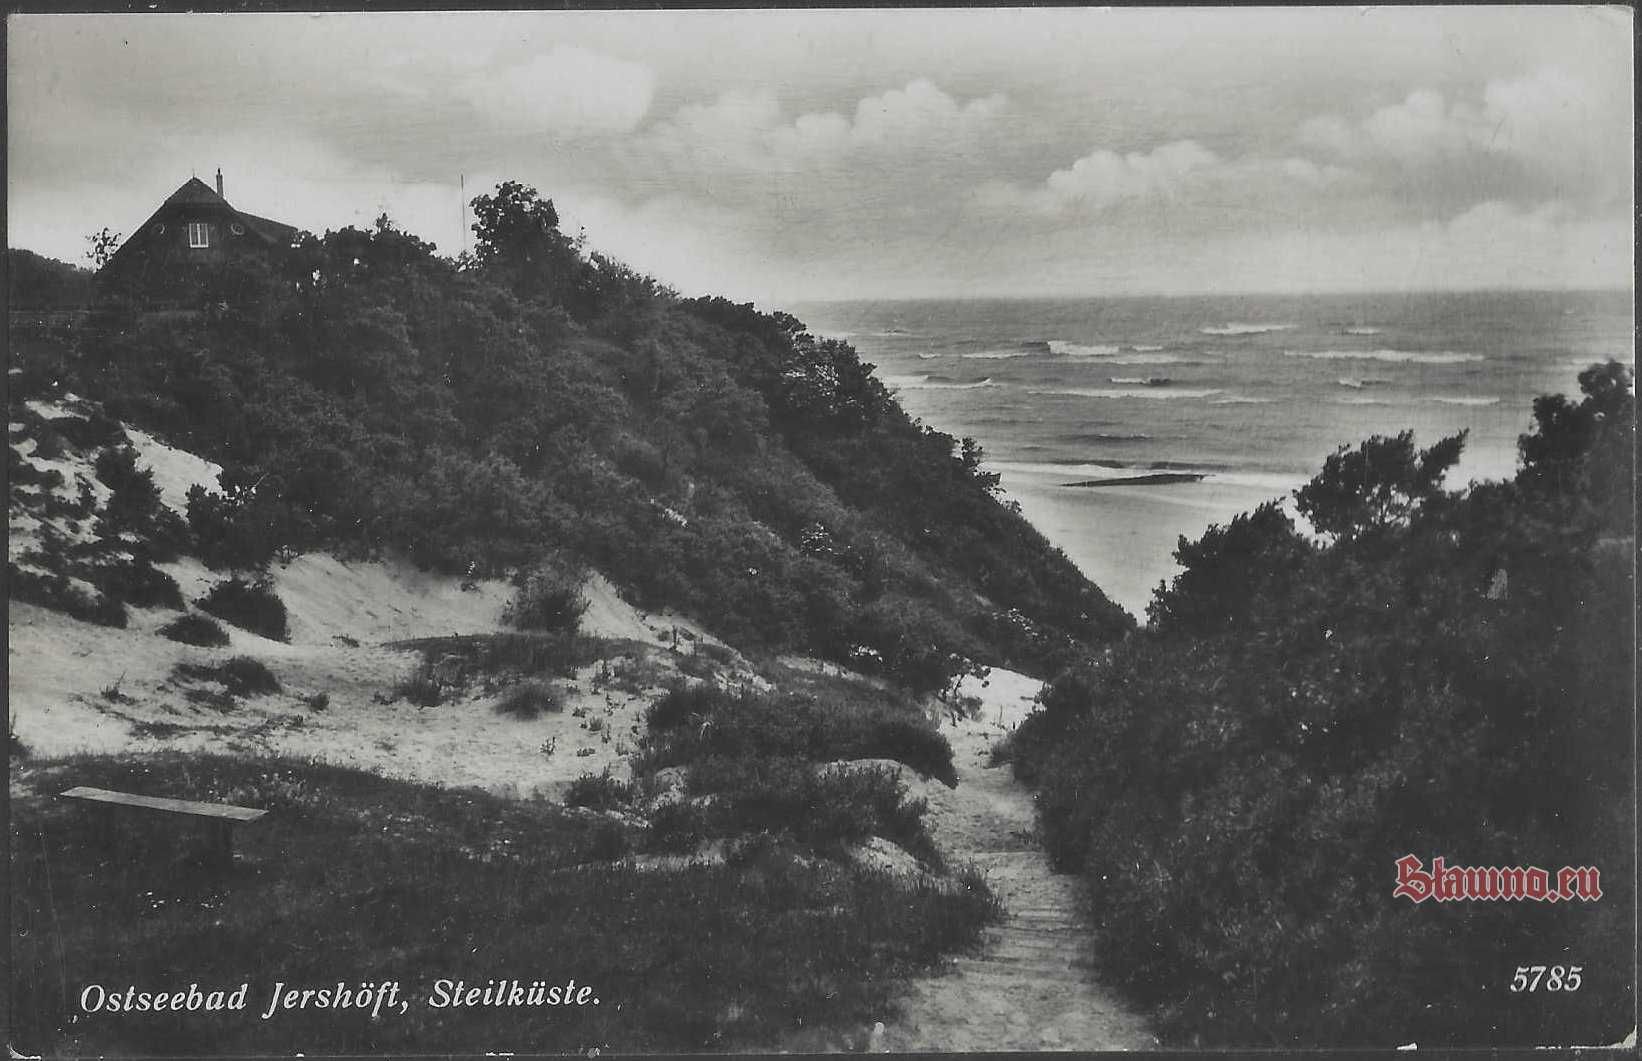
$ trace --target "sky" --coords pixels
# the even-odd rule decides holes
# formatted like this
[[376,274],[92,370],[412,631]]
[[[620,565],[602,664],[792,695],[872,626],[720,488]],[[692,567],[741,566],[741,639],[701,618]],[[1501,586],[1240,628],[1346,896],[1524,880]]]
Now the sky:
[[717,293],[767,306],[821,299],[1630,286],[1633,271],[1632,14],[1621,7],[1080,9],[100,15],[20,15],[7,19],[8,244],[83,264],[90,231],[132,231],[192,173],[210,182],[220,166],[233,205],[316,232],[389,217],[452,255],[464,248],[463,201],[509,178],[535,186],[589,244],[690,294]]

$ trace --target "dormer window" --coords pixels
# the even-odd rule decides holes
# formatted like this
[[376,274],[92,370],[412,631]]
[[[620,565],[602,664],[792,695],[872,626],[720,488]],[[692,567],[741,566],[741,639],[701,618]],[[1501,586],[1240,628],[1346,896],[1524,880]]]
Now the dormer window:
[[188,222],[188,239],[190,248],[209,248],[209,225],[204,222]]

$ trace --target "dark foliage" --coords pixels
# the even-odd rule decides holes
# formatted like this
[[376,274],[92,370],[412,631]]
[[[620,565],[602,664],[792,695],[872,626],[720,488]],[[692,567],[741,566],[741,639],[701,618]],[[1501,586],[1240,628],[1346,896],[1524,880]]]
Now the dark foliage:
[[160,634],[174,641],[204,647],[216,647],[229,644],[230,637],[220,624],[207,617],[191,613],[179,617],[159,629]]
[[[977,448],[912,421],[848,345],[811,336],[797,320],[716,299],[685,300],[564,235],[551,202],[511,182],[475,201],[476,253],[453,261],[386,221],[305,238],[281,272],[230,277],[232,311],[191,319],[140,318],[121,330],[91,329],[63,354],[65,380],[121,417],[224,465],[221,489],[191,495],[188,515],[201,559],[230,573],[261,571],[276,548],[326,548],[366,556],[391,547],[434,569],[467,576],[529,571],[546,556],[569,555],[614,577],[641,607],[674,606],[749,651],[804,649],[847,664],[870,665],[917,692],[939,690],[970,658],[1045,673],[1072,655],[1123,636],[1133,624],[1012,508],[1000,502]],[[577,600],[561,585],[519,612],[524,623],[567,623]]]
[[497,702],[496,709],[498,713],[520,720],[532,720],[544,713],[557,713],[563,710],[563,698],[551,683],[539,680],[529,680],[510,687]]
[[181,611],[185,607],[181,591],[175,579],[145,563],[130,561],[98,566],[90,568],[90,580],[107,597],[137,607],[158,607]]
[[950,744],[928,718],[874,697],[851,698],[837,689],[827,695],[730,693],[709,684],[673,687],[653,704],[647,716],[650,728],[643,760],[651,769],[713,756],[805,759],[811,761],[876,758],[894,759],[927,776],[934,776],[950,786],[957,783]]
[[269,583],[230,579],[216,584],[196,604],[203,610],[233,625],[273,640],[283,641],[289,638],[288,619],[286,608]]
[[125,607],[120,601],[104,594],[89,594],[61,574],[43,574],[21,568],[14,562],[8,562],[7,590],[12,600],[22,601],[63,612],[74,618],[104,626],[124,628],[128,619]]
[[559,561],[544,561],[526,576],[509,605],[504,618],[509,624],[523,630],[542,631],[574,631],[590,604],[582,592],[587,574],[585,569]]
[[566,806],[586,808],[603,811],[619,809],[629,804],[633,797],[633,786],[614,777],[607,770],[599,774],[582,774],[572,781],[567,788],[563,800]]
[[263,663],[253,657],[237,656],[217,665],[177,664],[173,671],[174,676],[185,681],[215,681],[221,683],[230,697],[236,697],[277,693],[281,687],[277,679]]
[[[267,808],[269,815],[237,840],[242,861],[228,876],[190,866],[175,831],[132,832],[118,858],[100,846],[85,814],[48,794],[12,799],[15,843],[9,888],[13,929],[8,1032],[21,1049],[54,1056],[70,1052],[117,1056],[474,1052],[518,1047],[561,1054],[687,1052],[766,1048],[786,1035],[818,1028],[863,1029],[889,1010],[895,986],[974,940],[994,909],[985,888],[909,887],[845,865],[800,860],[791,842],[752,846],[734,863],[661,872],[609,862],[627,848],[629,831],[614,821],[548,804],[384,779],[363,772],[284,759],[237,759],[190,754],[133,760],[84,759],[28,764],[31,791],[49,793],[80,785]],[[334,983],[337,969],[389,968],[408,954],[439,976],[479,983],[504,972],[528,978],[546,955],[576,955],[575,979],[596,989],[600,1006],[433,1009],[414,996],[407,1014],[388,1019],[201,1021],[197,1012],[133,1020],[87,1021],[77,1004],[85,983],[164,985],[180,967],[201,984],[236,985],[248,977],[247,956],[256,956],[269,983]]]
[[[1271,505],[1180,547],[1181,574],[1154,597],[1151,630],[1053,684],[1012,742],[1017,769],[1037,784],[1042,831],[1058,864],[1083,876],[1101,938],[1097,959],[1155,1009],[1166,1032],[1182,1041],[1238,1046],[1567,1044],[1616,1042],[1632,1029],[1634,996],[1633,612],[1635,412],[1628,370],[1612,363],[1581,373],[1582,399],[1540,398],[1515,480],[1444,492],[1442,474],[1459,457],[1459,438],[1416,452],[1409,435],[1375,439],[1335,455],[1297,498],[1326,540],[1311,544]],[[1418,905],[1392,895],[1399,857],[1470,866],[1597,866],[1604,895],[1595,903],[1474,902]],[[1512,993],[1508,988],[1516,965],[1556,963],[1603,970],[1576,993]]]

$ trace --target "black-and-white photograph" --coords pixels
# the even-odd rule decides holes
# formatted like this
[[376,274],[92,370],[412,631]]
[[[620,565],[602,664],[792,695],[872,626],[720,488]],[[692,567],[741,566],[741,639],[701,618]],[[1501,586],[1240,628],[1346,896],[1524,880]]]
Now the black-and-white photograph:
[[9,935],[4,1037],[13,1057],[201,1057],[1637,1048],[1634,11],[1616,6],[187,11],[147,10],[9,13],[6,24]]

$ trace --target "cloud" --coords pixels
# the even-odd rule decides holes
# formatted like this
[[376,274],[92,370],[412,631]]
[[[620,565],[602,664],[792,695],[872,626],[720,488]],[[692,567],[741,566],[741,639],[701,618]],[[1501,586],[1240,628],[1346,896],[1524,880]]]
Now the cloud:
[[1297,188],[1320,190],[1351,178],[1351,171],[1336,165],[1321,165],[1301,157],[1276,158],[1252,157],[1226,159],[1190,139],[1161,145],[1151,151],[1121,154],[1101,148],[1050,174],[1041,184],[1030,187],[999,181],[984,182],[975,191],[971,203],[985,212],[1023,212],[1043,218],[1061,218],[1106,213],[1126,204],[1142,206],[1154,200],[1182,210],[1213,209],[1266,214]]
[[492,68],[473,70],[456,90],[495,125],[561,136],[627,132],[636,127],[649,111],[656,80],[647,67],[576,46],[555,46],[551,51],[497,71]]
[[1614,86],[1601,87],[1560,67],[1543,67],[1527,76],[1489,80],[1479,90],[1453,98],[1429,88],[1414,89],[1398,102],[1378,109],[1358,120],[1331,114],[1308,119],[1297,131],[1301,143],[1358,166],[1378,167],[1387,177],[1420,184],[1427,200],[1452,206],[1456,198],[1474,198],[1478,184],[1486,194],[1528,203],[1552,196],[1583,205],[1610,206],[1629,196],[1632,181],[1630,100]]
[[961,102],[926,79],[915,79],[902,88],[859,99],[851,116],[832,111],[807,112],[788,120],[772,90],[726,91],[710,103],[685,105],[636,144],[637,155],[663,158],[676,168],[712,175],[821,173],[849,166],[872,165],[922,168],[979,160],[988,135],[997,131],[1007,102],[1001,93]]

